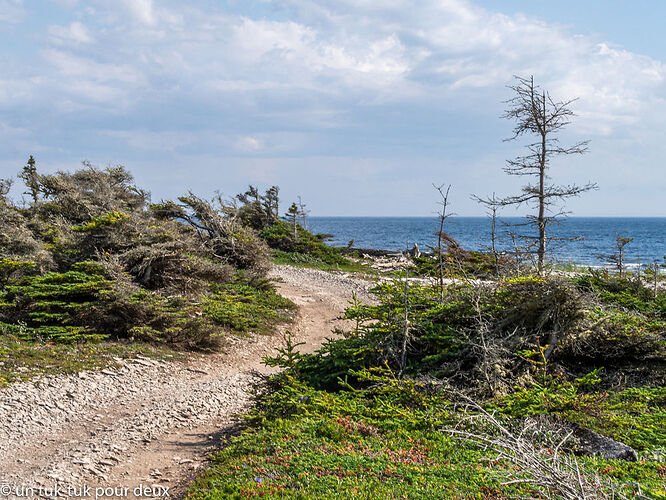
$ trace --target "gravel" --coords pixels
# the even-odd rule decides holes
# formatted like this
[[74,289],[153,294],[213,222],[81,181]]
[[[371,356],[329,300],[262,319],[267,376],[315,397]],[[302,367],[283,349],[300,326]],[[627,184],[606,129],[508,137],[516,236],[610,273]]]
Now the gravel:
[[104,483],[113,467],[132,456],[133,449],[161,438],[164,434],[183,428],[192,429],[206,422],[244,411],[250,400],[248,390],[257,377],[251,373],[216,373],[215,367],[206,366],[216,377],[204,369],[205,375],[188,369],[178,363],[139,358],[131,361],[117,360],[119,367],[95,372],[83,372],[77,375],[44,377],[30,382],[14,384],[0,393],[0,467],[3,474],[0,479],[15,485],[31,486],[40,485],[46,486],[56,482],[66,485],[82,484],[96,478]]
[[[187,360],[163,361],[140,357],[130,360],[115,359],[115,367],[69,375],[45,376],[0,389],[0,482],[11,487],[14,493],[7,495],[0,490],[0,498],[18,498],[27,496],[14,488],[58,485],[64,497],[68,488],[84,485],[107,485],[118,481],[114,470],[122,470],[125,484],[135,484],[139,481],[162,485],[172,480],[165,471],[176,466],[193,470],[201,465],[202,457],[184,445],[169,457],[159,450],[163,442],[175,441],[235,420],[233,416],[247,410],[252,400],[249,390],[260,374],[271,371],[261,363],[262,356],[273,351],[277,342],[274,336],[254,336],[248,339],[232,338],[225,352],[210,355],[192,354]],[[295,302],[303,306],[295,329],[312,351],[331,330],[331,323],[345,307],[354,291],[361,300],[370,300],[368,291],[374,284],[340,273],[329,273],[311,269],[276,266],[272,274]],[[157,461],[165,465],[152,469],[145,478],[141,460],[152,445],[158,450]],[[210,444],[202,450],[210,451]]]

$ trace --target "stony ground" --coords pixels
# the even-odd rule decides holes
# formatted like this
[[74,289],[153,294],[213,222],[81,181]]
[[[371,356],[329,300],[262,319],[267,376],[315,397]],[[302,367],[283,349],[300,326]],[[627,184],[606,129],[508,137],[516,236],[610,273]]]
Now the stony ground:
[[[220,446],[227,435],[234,431],[238,418],[251,402],[250,388],[257,375],[270,372],[261,362],[262,357],[273,352],[282,342],[281,332],[289,327],[297,341],[307,343],[301,350],[312,352],[329,336],[353,291],[363,300],[369,300],[367,293],[372,284],[343,275],[277,265],[272,273],[282,294],[301,307],[294,325],[283,326],[274,336],[253,336],[245,339],[233,338],[223,353],[192,355],[181,361],[160,361],[144,358],[118,362],[118,367],[70,376],[52,376],[10,386],[0,391],[0,498],[24,498],[30,496],[83,498],[164,497],[167,492],[171,498],[181,496],[188,482],[205,463],[209,454]],[[96,488],[115,488],[104,491]]]

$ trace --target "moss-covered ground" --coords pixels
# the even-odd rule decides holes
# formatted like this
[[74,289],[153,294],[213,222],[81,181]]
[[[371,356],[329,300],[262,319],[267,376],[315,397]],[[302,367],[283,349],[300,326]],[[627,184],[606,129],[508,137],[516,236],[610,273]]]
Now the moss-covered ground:
[[[407,384],[377,393],[371,391],[337,392],[318,391],[293,381],[287,381],[278,394],[270,395],[268,405],[255,414],[248,429],[228,442],[224,450],[217,454],[210,469],[192,484],[189,498],[205,499],[242,498],[288,498],[303,499],[326,498],[395,498],[418,499],[443,498],[551,498],[552,493],[525,483],[506,484],[512,479],[530,476],[505,460],[495,460],[492,452],[478,445],[457,439],[445,431],[460,424],[463,415],[456,413],[450,401],[440,397],[424,397]],[[598,477],[603,481],[612,481],[623,494],[634,496],[640,492],[648,498],[665,498],[666,466],[663,453],[664,390],[645,389],[625,392],[596,405],[596,425],[591,426],[619,437],[636,436],[628,441],[640,450],[641,459],[636,462],[579,457],[580,467],[589,478]],[[584,419],[590,425],[589,407]]]
[[[599,498],[666,498],[666,349],[665,297],[632,280],[605,273],[594,272],[569,279],[528,276],[501,280],[494,285],[465,283],[449,287],[443,294],[437,286],[411,285],[405,298],[403,283],[385,284],[377,288],[378,305],[351,304],[345,316],[358,324],[341,339],[330,341],[313,355],[300,355],[291,343],[267,363],[284,367],[284,371],[261,387],[258,403],[241,433],[228,441],[209,467],[191,486],[188,498],[205,499],[239,498],[409,498],[567,498],[564,488],[580,483]],[[634,447],[638,461],[611,460],[585,454],[575,436],[564,439],[574,424]],[[523,438],[525,448],[500,455],[477,438],[494,440],[503,433],[481,418],[487,412],[518,437],[532,422],[541,422],[540,433]],[[529,449],[558,479],[547,483],[542,471],[527,467],[515,457]],[[553,350],[547,348],[554,327],[559,338]],[[404,345],[406,305],[410,336]],[[488,349],[479,350],[482,339]]]

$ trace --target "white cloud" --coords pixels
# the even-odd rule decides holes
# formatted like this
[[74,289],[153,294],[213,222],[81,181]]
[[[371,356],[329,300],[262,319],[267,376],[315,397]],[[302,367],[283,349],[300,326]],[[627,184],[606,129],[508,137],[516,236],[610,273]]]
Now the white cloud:
[[262,144],[260,140],[254,137],[249,136],[245,136],[238,139],[237,144],[237,148],[243,151],[254,152],[258,151],[262,149]]
[[149,25],[153,25],[156,20],[154,13],[153,2],[152,0],[123,0],[123,3],[136,21]]
[[[357,43],[340,43],[330,37],[331,33],[323,33],[311,27],[290,21],[286,22],[255,20],[241,18],[237,25],[233,26],[233,36],[226,42],[228,50],[236,55],[235,62],[239,67],[265,75],[262,69],[270,71],[273,78],[279,81],[290,81],[292,85],[318,89],[322,91],[339,91],[359,85],[363,88],[379,89],[397,81],[408,68],[408,63],[404,59],[404,51],[399,39],[390,35]],[[323,85],[320,80],[335,81],[335,85]]]
[[190,131],[165,131],[133,130],[123,131],[104,131],[106,135],[119,139],[127,143],[130,147],[141,150],[152,151],[175,151],[185,146],[192,144],[196,139],[195,134]]
[[58,44],[65,43],[83,44],[92,42],[92,38],[86,26],[76,20],[67,26],[54,25],[50,26],[48,30],[54,42]]
[[[0,84],[0,108],[8,127],[27,128],[47,142],[75,142],[80,135],[82,146],[106,147],[115,154],[124,151],[178,156],[185,165],[195,150],[219,158],[253,159],[284,158],[275,168],[284,170],[294,158],[314,158],[321,166],[348,160],[354,173],[369,179],[380,176],[386,159],[407,158],[405,172],[418,169],[411,158],[442,158],[459,147],[471,167],[482,171],[477,160],[496,144],[493,158],[501,164],[502,130],[487,131],[492,127],[511,126],[497,120],[514,74],[531,75],[556,98],[580,97],[573,107],[578,115],[569,133],[598,141],[613,155],[630,160],[630,145],[640,139],[643,148],[663,149],[657,131],[664,128],[666,69],[661,61],[629,51],[597,36],[579,36],[564,27],[519,15],[508,15],[480,8],[468,0],[248,0],[241,2],[122,0],[118,2],[53,0],[70,9],[55,26],[52,20],[42,20],[43,33],[35,28],[36,49],[26,44],[22,52],[6,49]],[[0,0],[0,21],[20,21],[27,5],[18,0]],[[464,119],[484,121],[477,151],[468,147],[478,130]],[[643,159],[644,178],[649,178],[650,159],[658,154]],[[55,132],[45,125],[65,121],[69,124]]]
[[75,77],[80,80],[83,79],[90,79],[105,82],[116,82],[122,84],[136,84],[143,81],[143,77],[138,67],[130,64],[118,64],[102,62],[98,62],[91,58],[81,57],[65,51],[52,49],[45,52],[45,55],[49,62],[56,67],[57,71],[64,77]]
[[[365,47],[386,47],[374,54],[372,68],[386,70],[392,90],[404,98],[409,93],[438,99],[438,95],[450,97],[450,90],[462,92],[466,89],[502,89],[514,74],[526,75],[532,74],[557,97],[579,96],[581,101],[576,105],[586,121],[586,130],[603,129],[605,134],[614,127],[634,123],[645,110],[657,105],[664,106],[660,96],[663,92],[666,67],[659,61],[611,46],[601,40],[586,36],[576,36],[564,28],[520,15],[509,16],[479,8],[465,0],[433,0],[417,4],[398,0],[379,3],[370,1],[330,3],[326,8],[319,2],[300,0],[292,5],[302,16],[321,28],[317,36],[321,39],[335,40],[339,47],[329,53],[349,51],[361,39]],[[356,59],[357,64],[340,65],[339,70],[346,71],[362,68]],[[373,82],[378,91],[382,90],[381,81],[375,78]]]
[[16,78],[18,79],[0,79],[0,106],[4,105],[7,106],[17,103],[29,101],[32,97],[33,82],[28,79],[24,80]]
[[[498,102],[506,95],[504,87],[514,74],[532,74],[557,97],[579,96],[577,107],[586,132],[604,134],[637,121],[643,111],[663,106],[659,96],[663,92],[666,69],[661,62],[620,49],[588,36],[576,36],[561,27],[521,16],[509,16],[479,8],[465,0],[429,0],[416,4],[404,0],[325,3],[305,0],[292,3],[290,19],[254,19],[192,4],[178,8],[172,1],[155,6],[151,0],[124,0],[116,5],[98,1],[99,12],[65,26],[51,26],[49,30],[54,47],[43,52],[62,78],[76,79],[78,87],[90,89],[102,85],[97,97],[114,99],[112,89],[132,100],[143,96],[127,93],[127,86],[153,85],[162,81],[181,91],[185,100],[204,98],[220,101],[230,94],[243,95],[247,105],[268,92],[275,97],[303,90],[333,100],[340,111],[354,106],[392,102],[445,107],[447,102],[459,102],[481,92],[495,95]],[[73,50],[92,41],[91,26],[96,24],[96,52],[78,53]],[[273,2],[278,10],[285,2]],[[75,44],[70,52],[65,43]],[[87,100],[93,91],[83,92]],[[135,23],[124,22],[126,15]]]
[[13,24],[21,22],[24,18],[26,14],[24,6],[23,0],[0,0],[0,23],[8,23]]

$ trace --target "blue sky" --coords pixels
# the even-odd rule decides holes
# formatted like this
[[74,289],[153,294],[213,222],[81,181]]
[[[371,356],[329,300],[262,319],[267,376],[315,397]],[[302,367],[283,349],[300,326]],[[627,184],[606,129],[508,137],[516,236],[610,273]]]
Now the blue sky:
[[666,1],[615,1],[367,0],[243,0],[178,2],[174,0],[0,0],[0,177],[13,176],[33,153],[42,172],[76,168],[82,160],[127,166],[156,199],[175,197],[190,189],[207,196],[218,190],[231,196],[249,184],[280,184],[285,203],[301,194],[314,215],[431,215],[438,201],[431,183],[452,183],[452,207],[460,216],[482,213],[469,194],[515,194],[522,180],[502,173],[504,161],[520,153],[521,142],[504,143],[512,124],[500,118],[513,75],[531,75],[557,98],[579,97],[574,107],[578,116],[561,138],[568,141],[591,140],[588,155],[554,161],[551,173],[554,182],[598,182],[600,189],[567,203],[574,215],[666,216],[665,51],[661,24],[666,15]]

